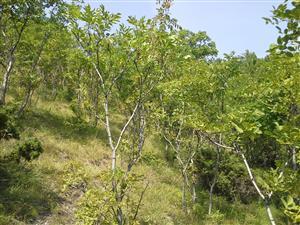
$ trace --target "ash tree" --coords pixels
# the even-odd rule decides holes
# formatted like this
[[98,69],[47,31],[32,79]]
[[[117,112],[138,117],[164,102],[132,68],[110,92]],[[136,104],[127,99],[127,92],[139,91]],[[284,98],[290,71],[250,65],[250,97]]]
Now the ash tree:
[[[127,224],[136,219],[140,201],[132,214],[125,210],[124,202],[127,198],[128,182],[133,166],[137,164],[142,155],[143,145],[146,137],[147,123],[151,109],[151,101],[155,95],[158,84],[168,76],[169,67],[173,66],[172,60],[174,56],[173,52],[176,42],[174,35],[159,26],[156,19],[151,19],[128,17],[128,26],[119,23],[120,15],[107,12],[102,4],[98,9],[92,9],[89,5],[82,7],[78,5],[71,5],[67,15],[70,31],[77,43],[77,48],[82,52],[90,70],[82,72],[85,77],[89,72],[94,78],[95,88],[99,88],[99,98],[98,104],[102,106],[98,116],[99,120],[104,124],[107,135],[107,143],[111,151],[111,170],[109,179],[112,187],[109,191],[113,197],[112,213],[117,224]],[[122,115],[122,124],[116,132],[111,122],[116,114]],[[125,167],[124,162],[118,161],[121,149],[126,149],[128,154]]]

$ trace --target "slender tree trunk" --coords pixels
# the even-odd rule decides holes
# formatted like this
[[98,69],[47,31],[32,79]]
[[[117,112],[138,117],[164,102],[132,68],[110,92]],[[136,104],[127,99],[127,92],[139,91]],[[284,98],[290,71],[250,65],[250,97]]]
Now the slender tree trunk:
[[187,210],[187,206],[186,193],[187,180],[187,176],[183,171],[182,174],[183,178],[182,193],[182,206],[185,211]]
[[133,221],[135,221],[137,217],[139,210],[140,207],[145,193],[149,185],[149,181],[148,181],[145,187],[140,196],[138,204],[133,218]]
[[209,198],[209,205],[208,214],[210,215],[212,211],[213,201],[213,192],[216,181],[216,176],[215,174],[212,184],[210,185]]
[[13,66],[13,59],[11,55],[9,62],[8,61],[8,65],[5,72],[3,76],[3,79],[2,84],[0,90],[0,105],[5,105],[6,93],[7,93],[9,80],[10,74],[12,70]]
[[77,105],[79,110],[81,110],[82,100],[82,98],[81,91],[78,91],[77,96]]
[[112,151],[112,155],[111,168],[114,175],[116,168],[116,149],[113,143],[112,136],[110,128],[109,114],[108,97],[109,96],[105,96],[104,108],[105,112],[105,124],[106,130],[108,137],[109,145]]
[[272,212],[269,204],[269,199],[266,199],[265,201],[265,205],[268,216],[270,221],[271,225],[276,225]]
[[56,88],[57,84],[56,86],[55,81],[53,81],[52,84],[52,97],[53,99],[51,100],[55,101],[57,96],[57,86]]
[[118,225],[123,225],[124,221],[123,223],[123,212],[121,208],[119,207],[118,206],[117,213],[117,219]]
[[192,183],[192,203],[195,204],[197,200],[196,187],[196,185],[194,181]]
[[293,170],[297,170],[297,162],[296,151],[295,147],[291,147],[292,161],[292,166]]
[[[292,126],[297,126],[297,122],[296,122],[297,120],[295,119],[297,115],[298,116],[300,112],[299,113],[299,108],[297,104],[296,103],[292,103],[290,106],[290,120],[289,118],[290,122],[294,125]],[[297,160],[296,153],[297,155],[296,148],[294,146],[290,146],[290,150],[292,157],[292,166],[293,170],[297,170],[298,168],[297,164]],[[292,101],[295,102],[295,100]]]
[[[105,99],[104,105],[105,117],[105,125],[108,138],[110,147],[112,152],[111,153],[111,161],[112,179],[112,190],[114,194],[115,192],[117,202],[120,202],[120,197],[117,192],[117,187],[115,175],[116,169],[116,148],[113,143],[111,131],[110,129],[109,112],[108,96],[106,94]],[[118,225],[122,225],[123,223],[123,213],[121,208],[119,206],[117,209],[117,219]]]
[[99,118],[99,108],[98,104],[99,100],[99,91],[98,87],[96,87],[96,91],[94,101],[94,105],[95,115],[94,122],[95,128],[98,124]]
[[[19,109],[18,114],[18,116],[21,116],[23,113],[28,104],[29,104],[34,91],[34,86],[32,82],[30,81],[27,92],[26,93],[25,97],[22,104]],[[31,67],[31,72],[29,73],[34,73],[39,62],[41,58],[41,56],[47,41],[50,36],[50,32],[46,32],[48,33],[45,33],[43,40],[39,48],[38,54],[36,59],[33,63]]]
[[[217,155],[216,162],[214,169],[214,175],[212,183],[210,184],[209,199],[209,205],[208,214],[210,215],[212,211],[213,201],[213,193],[215,185],[217,181],[218,175],[219,164],[220,158],[220,150],[218,146],[216,146],[216,151]],[[222,140],[221,139],[221,134],[219,138],[220,144]]]
[[251,181],[257,192],[261,198],[264,202],[265,206],[271,225],[276,225],[272,212],[270,207],[269,202],[270,197],[269,196],[265,196],[261,191],[256,182],[253,175],[246,158],[244,154],[238,148],[236,149],[238,153],[242,158],[246,168]]
[[245,156],[241,151],[239,146],[235,143],[233,149],[232,147],[228,147],[217,142],[212,139],[208,136],[205,137],[209,138],[207,139],[217,146],[229,149],[235,150],[238,155],[240,155],[243,161],[249,176],[252,183],[260,197],[263,201],[265,205],[266,210],[268,215],[269,220],[271,224],[272,225],[276,225],[271,209],[269,203],[272,193],[271,193],[267,196],[266,196],[262,193],[255,180],[249,165]]
[[[100,84],[102,88],[102,90],[104,94],[104,101],[103,105],[105,114],[105,124],[106,132],[108,137],[109,145],[111,149],[112,159],[111,159],[112,181],[112,191],[115,195],[115,197],[118,203],[122,202],[123,195],[122,194],[122,190],[118,194],[116,178],[115,176],[117,167],[116,158],[116,152],[122,140],[124,134],[134,117],[140,105],[140,101],[138,101],[131,115],[126,122],[123,127],[115,144],[114,144],[111,132],[109,113],[109,96],[111,89],[106,89],[104,81],[102,76],[99,70],[96,65],[97,64],[93,64],[95,70],[100,79]],[[117,208],[117,217],[118,225],[123,225],[124,222],[123,213],[120,205]]]
[[[82,106],[81,108],[82,104],[82,93],[80,85],[82,83],[81,78],[82,77],[81,66],[77,71],[77,77],[79,78],[77,78],[79,82],[78,83],[78,87],[77,85],[78,90],[77,95],[77,102],[78,108],[81,112]],[[98,83],[97,84],[98,86]]]
[[19,44],[24,31],[27,25],[29,18],[29,9],[27,9],[25,18],[20,30],[21,31],[17,31],[18,35],[15,43],[12,47],[8,56],[8,62],[7,67],[4,74],[2,84],[0,88],[0,105],[5,105],[5,101],[9,83],[9,78],[13,67],[14,61],[14,54]]
[[19,117],[22,115],[25,109],[29,103],[30,101],[30,99],[32,95],[32,90],[31,86],[30,86],[27,91],[24,99],[22,104],[19,109],[18,114]]
[[[145,131],[146,123],[144,115],[144,108],[142,104],[139,109],[139,122],[137,121],[139,123],[138,126],[138,130],[135,126],[134,129],[133,134],[136,135],[138,135],[138,139],[137,154],[128,164],[127,167],[127,173],[131,171],[132,167],[138,162],[142,155],[142,152],[145,140]],[[134,147],[131,147],[132,151],[134,151]],[[134,119],[133,118],[133,123],[135,123]],[[131,146],[134,146],[134,142],[133,145]]]
[[[48,33],[45,33],[44,37],[40,46],[38,52],[37,56],[31,67],[31,72],[29,73],[34,73],[39,62],[41,58],[41,56],[47,41],[50,36],[50,32],[46,32]],[[25,109],[29,103],[34,90],[33,83],[30,81],[27,92],[26,93],[25,97],[22,104],[19,109],[18,114],[18,116],[21,116],[23,113]],[[29,77],[29,74],[28,75]]]

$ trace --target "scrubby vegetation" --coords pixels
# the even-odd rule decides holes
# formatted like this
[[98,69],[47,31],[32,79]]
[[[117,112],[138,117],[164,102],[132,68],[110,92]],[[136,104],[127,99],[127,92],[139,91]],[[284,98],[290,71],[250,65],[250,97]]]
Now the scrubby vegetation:
[[126,24],[120,22],[121,15],[109,12],[102,6],[95,9],[85,3],[56,0],[52,1],[5,1],[0,2],[0,72],[2,77],[0,95],[0,224],[96,225],[101,224],[135,225],[158,224],[198,225],[233,224],[300,224],[300,176],[299,172],[300,154],[300,69],[299,36],[300,4],[296,1],[291,2],[285,1],[273,10],[272,16],[264,18],[266,22],[276,26],[279,31],[278,43],[271,45],[266,58],[258,58],[254,53],[247,51],[243,55],[225,54],[223,58],[218,58],[216,45],[205,32],[192,32],[184,29],[170,14],[171,1],[157,1],[157,14],[153,19],[129,17]]

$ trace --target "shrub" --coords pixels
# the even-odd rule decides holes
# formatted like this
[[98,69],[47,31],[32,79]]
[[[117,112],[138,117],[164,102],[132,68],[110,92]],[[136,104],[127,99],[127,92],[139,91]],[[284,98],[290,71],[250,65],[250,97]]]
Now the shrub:
[[59,97],[60,97],[65,100],[69,102],[73,100],[76,96],[76,93],[74,89],[70,87],[66,87],[68,88],[65,88],[61,91],[59,93]]
[[[218,169],[217,180],[214,191],[215,194],[223,196],[227,198],[227,200],[233,201],[239,199],[244,203],[249,203],[253,200],[257,199],[257,194],[255,189],[252,185],[246,170],[240,159],[234,155],[223,152],[220,158],[220,161],[218,165]],[[198,169],[198,175],[200,179],[200,184],[204,189],[209,190],[210,186],[209,185],[213,179],[214,175],[214,170],[216,158],[216,154],[214,150],[210,149],[202,149],[201,155],[197,155],[196,160],[196,165]]]
[[89,125],[83,118],[79,117],[71,117],[71,118],[67,120],[64,122],[65,126],[71,129],[75,132],[85,132],[90,128]]
[[287,199],[282,198],[282,200],[284,207],[284,212],[293,223],[296,224],[300,223],[300,205],[297,205],[294,200],[291,196],[288,196]]
[[85,169],[79,162],[71,161],[64,166],[63,184],[63,188],[62,191],[64,192],[68,190],[69,189],[74,189],[72,188],[78,189],[85,190],[87,185],[87,179],[88,179],[86,170]]
[[116,205],[116,201],[113,192],[106,190],[101,190],[93,188],[87,191],[78,202],[78,208],[75,214],[78,224],[92,225],[101,224],[105,225],[106,224],[114,224],[114,216],[110,213],[112,207]]
[[216,211],[211,214],[206,216],[207,225],[208,224],[222,224],[222,222],[224,219],[224,214],[220,213],[220,211],[216,210],[218,211]]
[[14,118],[7,109],[2,108],[1,110],[0,108],[0,139],[8,139],[12,138],[19,139],[19,132],[18,127]]
[[144,152],[142,156],[141,161],[147,164],[148,165],[155,165],[153,166],[165,165],[165,162],[156,155],[151,152]]
[[43,151],[42,145],[40,141],[36,138],[30,138],[28,139],[27,139],[23,142],[17,145],[17,153],[16,151],[19,162],[22,158],[26,160],[26,161],[30,161],[39,157],[39,156]]

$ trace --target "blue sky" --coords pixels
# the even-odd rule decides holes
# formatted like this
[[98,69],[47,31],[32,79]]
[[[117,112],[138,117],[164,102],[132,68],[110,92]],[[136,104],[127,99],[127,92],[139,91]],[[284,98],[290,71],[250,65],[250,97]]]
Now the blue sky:
[[[238,54],[242,54],[247,49],[254,52],[260,57],[266,56],[266,51],[271,43],[275,42],[278,35],[276,29],[270,25],[266,25],[262,18],[271,15],[272,6],[278,5],[281,1],[275,0],[175,0],[171,10],[172,16],[178,19],[180,25],[184,28],[194,31],[206,31],[213,41],[215,41],[219,52],[219,56],[234,51]],[[123,15],[123,19],[130,15],[140,17],[142,16],[151,17],[155,16],[156,8],[155,1],[151,0],[85,0],[85,2],[91,4],[94,8],[103,3],[108,11],[119,12]]]

